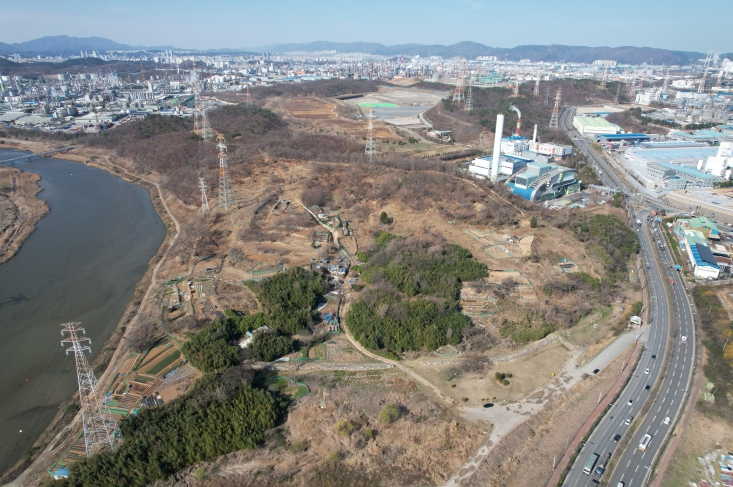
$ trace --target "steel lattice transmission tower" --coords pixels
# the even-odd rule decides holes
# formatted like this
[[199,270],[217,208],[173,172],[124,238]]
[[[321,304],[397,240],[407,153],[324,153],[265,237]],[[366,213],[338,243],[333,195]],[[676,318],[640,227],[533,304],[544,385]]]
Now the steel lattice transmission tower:
[[549,97],[550,89],[549,85],[546,92],[545,101],[545,105],[548,106],[549,106]]
[[518,97],[519,95],[519,80],[517,79],[515,79],[515,83],[514,84],[512,97]]
[[111,413],[104,405],[102,401],[103,390],[99,388],[96,378],[84,353],[91,352],[91,348],[82,342],[92,342],[89,338],[77,335],[79,331],[85,334],[85,330],[79,326],[79,322],[71,322],[60,325],[64,328],[60,334],[68,333],[69,337],[62,340],[60,344],[70,343],[72,347],[66,350],[67,355],[71,352],[75,354],[82,419],[86,455],[90,456],[103,448],[114,448],[118,434],[117,423]]
[[558,128],[559,114],[559,107],[561,99],[561,88],[556,92],[555,102],[551,118],[549,125],[549,128]]
[[456,87],[453,96],[452,101],[460,103],[465,101],[464,94],[464,84],[463,73],[460,73],[458,77]]
[[607,65],[605,65],[603,75],[600,86],[602,88],[606,88],[607,74]]
[[204,216],[210,209],[208,200],[206,190],[205,178],[199,178],[199,187],[201,191],[202,196],[201,205],[201,211]]
[[195,67],[195,60],[193,66],[192,77],[194,92],[194,130],[201,130],[201,138],[205,140],[212,137],[213,135],[206,113],[206,109],[200,95],[200,85]]
[[249,84],[247,84],[246,87],[245,102],[247,107],[251,106],[251,99],[249,87]]
[[472,80],[470,74],[469,76],[467,90],[466,95],[465,106],[465,110],[470,112],[473,108],[472,103]]
[[621,83],[619,82],[617,86],[617,91],[614,104],[617,105],[619,104],[620,88],[621,90]]
[[228,166],[227,148],[221,140],[217,146],[219,150],[219,199],[218,206],[226,211],[228,211],[230,207],[236,207],[236,202],[229,173]]
[[539,87],[540,85],[540,77],[541,77],[539,72],[537,72],[536,75],[537,75],[534,90],[532,95],[536,97],[540,95]]
[[709,67],[711,62],[713,58],[713,52],[709,51],[707,54],[704,65],[704,69],[703,76],[700,81],[698,88],[698,93],[704,93],[706,86],[707,76]]
[[365,154],[371,163],[373,157],[377,154],[377,150],[376,141],[374,135],[373,119],[374,117],[371,109],[367,115],[368,123],[367,133],[365,149]]

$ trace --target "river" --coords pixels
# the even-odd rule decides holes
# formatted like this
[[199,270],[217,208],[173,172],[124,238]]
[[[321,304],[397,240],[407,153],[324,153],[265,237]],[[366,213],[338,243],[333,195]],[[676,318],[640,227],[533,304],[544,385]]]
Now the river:
[[[16,462],[48,425],[60,407],[65,407],[77,387],[74,354],[65,355],[68,344],[61,345],[60,324],[72,321],[80,322],[92,340],[90,363],[115,329],[130,299],[134,289],[163,240],[166,229],[154,209],[148,191],[104,171],[76,162],[57,159],[41,159],[18,164],[14,167],[41,175],[39,197],[47,201],[50,211],[15,256],[0,267],[0,473]],[[0,160],[26,153],[0,149]]]

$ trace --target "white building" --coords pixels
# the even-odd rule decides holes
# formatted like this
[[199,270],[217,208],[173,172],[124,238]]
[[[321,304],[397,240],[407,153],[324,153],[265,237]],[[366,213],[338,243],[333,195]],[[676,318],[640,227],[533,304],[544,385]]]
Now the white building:
[[621,127],[608,121],[605,118],[597,117],[575,116],[573,120],[573,127],[582,135],[609,134],[617,134],[621,132]]
[[708,157],[704,165],[704,170],[706,173],[713,174],[717,176],[723,177],[727,180],[730,179],[733,168],[733,142],[721,142],[721,143],[718,149],[717,155]]
[[545,155],[551,157],[560,157],[560,158],[572,155],[573,150],[572,146],[558,144],[535,142],[530,142],[529,147],[530,151]]

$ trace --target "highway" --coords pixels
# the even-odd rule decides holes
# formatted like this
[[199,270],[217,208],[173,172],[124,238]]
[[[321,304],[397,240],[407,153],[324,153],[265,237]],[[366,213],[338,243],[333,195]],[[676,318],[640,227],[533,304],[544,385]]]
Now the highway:
[[[695,347],[694,320],[682,277],[670,265],[672,257],[667,246],[662,250],[655,241],[661,238],[657,224],[648,220],[651,213],[644,209],[633,217],[642,220],[642,225],[635,225],[639,236],[641,257],[646,272],[650,301],[650,323],[646,325],[642,339],[646,343],[637,368],[619,397],[599,423],[582,448],[563,485],[574,487],[594,485],[600,482],[610,486],[639,487],[646,483],[651,468],[667,436],[678,420],[692,376]],[[566,108],[560,121],[576,143],[604,172],[604,183],[628,192],[628,188],[584,140],[578,141],[579,136],[567,125],[572,111]],[[611,452],[611,464],[616,467],[610,472],[585,474],[583,470],[589,458],[596,453],[601,459]],[[637,449],[645,434],[652,435],[651,441],[644,451]],[[646,414],[640,415],[651,394],[658,392]],[[671,352],[669,367],[665,374],[660,373],[669,352]],[[621,442],[629,442],[624,450],[615,451]],[[668,340],[671,340],[671,350],[667,350]],[[671,278],[674,284],[666,286]],[[665,424],[667,416],[671,420]],[[616,439],[619,434],[623,440]]]

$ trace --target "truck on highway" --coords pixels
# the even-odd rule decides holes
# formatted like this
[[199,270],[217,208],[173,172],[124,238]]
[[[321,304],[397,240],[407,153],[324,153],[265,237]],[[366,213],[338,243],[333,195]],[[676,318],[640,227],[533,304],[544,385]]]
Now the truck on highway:
[[590,457],[586,463],[584,468],[583,471],[584,474],[588,475],[592,472],[595,465],[599,458],[599,454],[593,453]]
[[669,283],[670,285],[674,285],[674,279],[670,277],[669,279]]
[[640,443],[638,447],[638,448],[641,452],[645,451],[649,444],[653,436],[649,434],[645,434]]
[[610,461],[611,456],[611,452],[607,452],[604,456],[600,463],[598,465],[595,470],[595,475],[599,477],[604,473],[609,461]]

